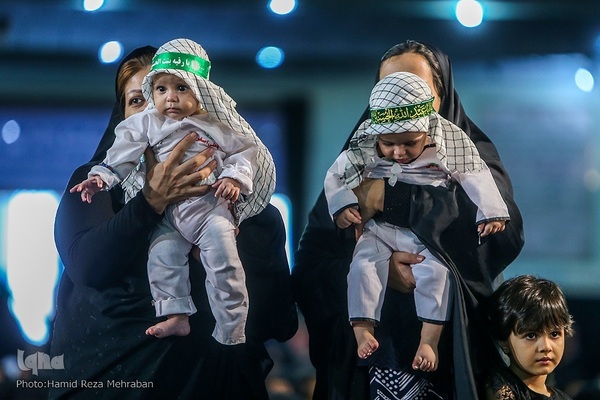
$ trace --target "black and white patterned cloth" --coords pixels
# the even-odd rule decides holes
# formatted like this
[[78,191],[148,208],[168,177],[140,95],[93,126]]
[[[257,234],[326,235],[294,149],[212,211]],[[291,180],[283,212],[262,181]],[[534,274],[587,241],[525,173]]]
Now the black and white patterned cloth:
[[377,368],[379,367],[369,367],[370,387],[370,400],[443,400],[443,397],[434,391],[432,382],[409,373],[400,370]]
[[[276,181],[275,166],[271,154],[247,122],[236,110],[236,102],[220,87],[207,79],[186,70],[162,68],[153,70],[143,79],[142,90],[144,96],[149,103],[149,107],[154,107],[152,96],[152,77],[158,73],[170,73],[183,79],[190,87],[205,110],[221,122],[226,124],[236,132],[242,135],[250,135],[254,140],[258,149],[256,164],[257,168],[253,173],[253,192],[244,198],[237,201],[234,205],[234,212],[238,222],[257,214],[267,206],[275,189]],[[210,62],[206,51],[197,43],[188,39],[175,39],[164,44],[157,51],[156,55],[164,53],[173,53],[190,54]],[[138,172],[125,179],[123,185],[125,192],[137,192],[140,187]]]
[[[369,101],[369,107],[371,111],[371,116],[375,112],[388,110],[393,111],[399,107],[422,104],[433,101],[433,95],[431,90],[425,81],[415,74],[404,72],[398,72],[389,75],[380,80],[372,89]],[[435,111],[431,106],[426,114],[421,112],[411,116],[402,113],[404,118],[397,118],[401,115],[395,114],[396,118],[392,118],[387,121],[375,121],[370,117],[369,124],[365,128],[365,134],[370,135],[402,133],[403,132],[427,132],[429,129],[429,114]]]

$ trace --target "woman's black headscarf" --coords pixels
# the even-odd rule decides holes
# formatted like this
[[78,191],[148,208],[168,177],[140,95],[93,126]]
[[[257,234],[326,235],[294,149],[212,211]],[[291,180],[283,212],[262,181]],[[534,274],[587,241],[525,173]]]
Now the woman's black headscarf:
[[[115,95],[116,97],[109,123],[98,145],[96,150],[89,163],[94,165],[100,162],[105,158],[107,150],[111,147],[115,139],[114,131],[116,126],[125,119],[124,114],[124,109],[125,105],[122,101],[122,95],[119,91],[117,79],[118,74],[117,72],[115,80]],[[120,71],[124,63],[132,59],[147,55],[152,55],[156,52],[157,48],[149,45],[147,46],[137,48],[124,57],[121,61],[117,70]]]

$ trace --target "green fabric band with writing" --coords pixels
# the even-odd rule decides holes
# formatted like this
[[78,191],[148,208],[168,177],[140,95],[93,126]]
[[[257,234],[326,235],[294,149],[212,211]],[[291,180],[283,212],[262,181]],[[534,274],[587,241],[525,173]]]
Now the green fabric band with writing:
[[434,98],[423,102],[409,105],[389,108],[375,109],[371,109],[370,112],[372,123],[377,124],[393,123],[398,122],[417,119],[427,116],[434,112],[433,105]]
[[175,69],[187,71],[208,80],[211,62],[200,57],[189,54],[172,52],[166,52],[155,55],[152,61],[151,70],[156,70]]

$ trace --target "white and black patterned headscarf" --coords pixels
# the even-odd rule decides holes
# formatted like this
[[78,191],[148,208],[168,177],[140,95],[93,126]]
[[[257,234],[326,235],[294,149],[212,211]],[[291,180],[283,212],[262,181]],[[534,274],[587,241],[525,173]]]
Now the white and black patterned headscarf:
[[464,131],[449,121],[440,116],[433,108],[433,96],[429,87],[426,82],[416,75],[408,72],[397,72],[389,75],[380,80],[372,89],[369,104],[371,118],[367,119],[360,125],[350,141],[347,154],[349,162],[346,168],[344,179],[347,186],[354,187],[360,183],[362,172],[366,165],[374,161],[377,149],[377,135],[410,132],[427,132],[436,146],[436,151],[441,162],[445,163],[450,171],[467,172],[478,171],[483,168],[483,162],[475,146]]
[[271,154],[258,137],[252,128],[237,111],[235,101],[219,86],[209,80],[210,61],[206,52],[200,45],[190,39],[175,39],[166,43],[159,48],[154,57],[150,73],[143,79],[142,90],[144,96],[150,104],[149,107],[154,107],[152,96],[152,77],[158,73],[167,73],[175,75],[183,79],[190,87],[203,108],[210,114],[239,134],[246,135],[253,137],[259,149],[255,163],[258,167],[254,172],[253,185],[255,190],[248,196],[234,204],[234,211],[239,222],[260,212],[267,206],[274,191],[276,182],[275,167]]
[[372,90],[369,101],[370,111],[370,124],[365,130],[365,134],[371,135],[400,133],[405,132],[427,132],[429,128],[429,116],[434,112],[433,105],[433,96],[431,90],[425,81],[416,75],[404,72],[396,72],[379,81]]

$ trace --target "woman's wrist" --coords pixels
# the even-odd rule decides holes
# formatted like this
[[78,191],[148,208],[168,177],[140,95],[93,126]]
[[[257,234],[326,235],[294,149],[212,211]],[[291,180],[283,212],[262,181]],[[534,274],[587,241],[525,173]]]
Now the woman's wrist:
[[146,200],[151,209],[158,214],[163,214],[165,210],[168,205],[168,201],[164,197],[157,195],[157,192],[153,190],[146,184],[142,189],[142,194]]
[[381,179],[365,179],[360,185],[353,190],[358,200],[361,216],[364,221],[370,219],[375,215],[383,211],[384,201],[384,181]]

